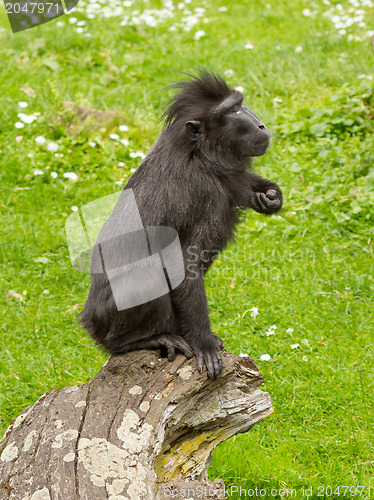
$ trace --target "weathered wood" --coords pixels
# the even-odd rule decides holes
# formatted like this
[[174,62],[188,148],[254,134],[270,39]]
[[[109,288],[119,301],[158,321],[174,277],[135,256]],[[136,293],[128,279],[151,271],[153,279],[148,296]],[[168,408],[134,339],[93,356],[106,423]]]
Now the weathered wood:
[[224,366],[221,378],[212,381],[197,372],[195,362],[180,355],[171,363],[158,357],[158,351],[138,351],[121,356],[112,356],[95,377],[86,384],[52,391],[43,395],[32,407],[25,410],[8,429],[0,442],[0,500],[144,500],[170,498],[170,490],[176,494],[189,485],[190,489],[206,486],[206,495],[198,498],[223,498],[222,482],[208,483],[207,474],[211,452],[223,441],[240,432],[245,432],[272,412],[269,394],[258,389],[264,381],[251,358],[223,353]]

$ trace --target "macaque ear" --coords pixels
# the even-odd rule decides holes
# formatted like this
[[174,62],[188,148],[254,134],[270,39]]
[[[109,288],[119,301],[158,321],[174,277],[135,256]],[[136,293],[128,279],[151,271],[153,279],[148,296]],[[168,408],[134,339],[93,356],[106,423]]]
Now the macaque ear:
[[202,132],[203,127],[201,122],[199,121],[188,121],[186,124],[186,130],[188,138],[192,141],[195,142],[201,134]]

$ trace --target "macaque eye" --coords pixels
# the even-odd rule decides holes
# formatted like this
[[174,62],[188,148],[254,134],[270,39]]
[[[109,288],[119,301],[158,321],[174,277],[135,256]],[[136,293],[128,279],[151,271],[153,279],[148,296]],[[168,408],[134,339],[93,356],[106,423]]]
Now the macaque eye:
[[240,114],[241,112],[242,105],[240,104],[235,105],[232,109],[231,107],[231,112],[235,113]]

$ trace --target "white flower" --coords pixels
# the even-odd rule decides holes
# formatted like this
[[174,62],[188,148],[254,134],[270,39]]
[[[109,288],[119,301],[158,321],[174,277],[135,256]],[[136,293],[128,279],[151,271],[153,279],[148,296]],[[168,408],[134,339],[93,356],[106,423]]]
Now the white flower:
[[133,173],[138,169],[134,168],[131,168],[130,171],[132,173]]
[[273,102],[276,103],[281,103],[284,101],[279,97],[275,97],[274,99],[273,97]]
[[114,140],[119,140],[119,138],[120,138],[118,134],[113,133],[112,135],[111,133],[109,137]]
[[17,136],[16,138],[16,142],[21,142],[23,138],[23,136]]
[[292,334],[294,331],[294,329],[292,328],[288,328],[286,331],[287,334]]
[[40,116],[41,113],[39,112],[34,112],[33,114],[35,117]]
[[308,360],[307,356],[304,355],[302,359],[304,361],[308,361]]
[[72,206],[71,209],[73,212],[77,212],[78,211],[78,207],[76,206]]
[[48,144],[47,149],[52,152],[55,152],[59,149],[59,145],[56,143],[54,142],[52,142]]
[[231,69],[227,69],[229,70],[224,71],[224,75],[227,77],[232,77],[234,75],[234,71]]
[[124,167],[125,165],[125,163],[123,162],[119,162],[118,165],[120,167]]
[[241,93],[244,93],[244,88],[241,86],[237,86],[236,85],[235,90]]
[[45,290],[44,289],[43,294],[49,294],[49,290]]
[[77,26],[85,26],[85,21],[79,21],[77,24]]
[[120,127],[119,125],[119,130],[123,132],[126,131],[130,130],[129,129],[127,125],[121,125]]
[[21,122],[16,122],[15,125],[15,127],[19,129],[24,127],[24,124]]
[[35,176],[39,175],[43,175],[44,173],[44,171],[37,169],[33,171],[33,173]]
[[71,24],[75,24],[78,20],[77,18],[73,17],[72,16],[69,20],[70,25]]
[[295,52],[297,53],[301,53],[303,51],[303,47],[302,46],[298,46],[295,48]]
[[120,139],[120,140],[119,142],[123,145],[127,147],[129,144],[129,140],[125,139]]
[[273,325],[269,327],[267,333],[266,331],[266,336],[269,336],[274,334],[276,329],[277,329],[277,326],[275,325]]
[[263,361],[269,361],[271,358],[272,357],[268,354],[263,354],[262,356],[261,354],[260,360]]
[[254,49],[254,47],[252,43],[247,43],[245,46],[245,48],[250,50]]
[[218,11],[221,12],[227,12],[228,8],[227,10],[227,7],[223,6],[219,8]]
[[250,309],[251,313],[251,317],[256,318],[259,313],[259,311],[257,307],[254,307]]
[[57,178],[58,174],[55,172],[51,172],[51,174],[50,174],[52,178]]
[[27,115],[23,113],[18,113],[17,117],[18,116],[22,122],[29,124],[33,122],[36,118],[36,116],[32,115]]
[[299,343],[298,343],[293,344],[291,345],[291,349],[296,349],[301,346],[300,345]]
[[88,143],[90,147],[94,148],[96,145],[96,143],[91,141],[88,142]]
[[207,34],[202,30],[200,30],[195,33],[194,38],[196,40],[198,40]]
[[138,158],[136,157],[144,158],[145,156],[145,154],[139,151],[138,151],[134,153],[132,153],[134,152],[130,153],[130,157],[133,158]]
[[76,173],[72,172],[65,172],[64,174],[63,172],[63,177],[67,178],[74,181],[78,179],[78,175]]
[[58,27],[60,27],[64,26],[64,23],[60,21],[56,23]]
[[311,13],[310,9],[305,8],[304,10],[303,8],[302,14],[307,17],[308,17],[312,14]]
[[76,30],[76,32],[80,34],[81,33],[83,33],[84,29],[82,27],[78,27]]
[[35,139],[35,141],[36,143],[41,145],[45,143],[46,141],[46,139],[42,136],[37,136]]
[[24,101],[22,101],[18,103],[18,106],[22,108],[26,108],[28,105],[28,103]]
[[240,353],[239,356],[242,357],[249,357],[249,355],[245,353]]

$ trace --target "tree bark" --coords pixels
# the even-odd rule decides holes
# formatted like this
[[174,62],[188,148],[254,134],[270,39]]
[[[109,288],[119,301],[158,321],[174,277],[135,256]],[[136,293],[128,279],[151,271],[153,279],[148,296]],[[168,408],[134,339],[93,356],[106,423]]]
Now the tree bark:
[[0,442],[0,500],[143,500],[170,498],[185,498],[183,488],[205,488],[204,498],[223,498],[223,482],[219,480],[211,483],[206,479],[211,453],[221,442],[240,432],[245,432],[272,412],[270,396],[258,388],[264,381],[252,359],[223,352],[224,367],[220,378],[212,380],[197,372],[195,359],[188,360],[180,354],[173,363],[159,357],[159,351],[142,350],[119,356],[112,356],[94,378],[84,385],[69,387],[45,393],[33,406],[25,410],[6,431]]

